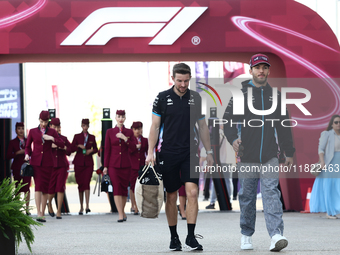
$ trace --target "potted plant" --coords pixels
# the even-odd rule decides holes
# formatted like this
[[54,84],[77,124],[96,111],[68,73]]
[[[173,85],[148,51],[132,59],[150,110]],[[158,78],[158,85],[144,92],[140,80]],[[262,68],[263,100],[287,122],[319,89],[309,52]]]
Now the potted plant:
[[34,235],[32,230],[32,226],[41,226],[42,224],[37,222],[32,218],[26,214],[26,202],[25,197],[20,196],[20,193],[18,192],[23,185],[21,183],[15,188],[15,182],[11,182],[9,178],[5,178],[0,185],[0,240],[1,254],[15,254],[16,249],[23,240],[21,239],[24,238],[27,245],[31,253],[31,245],[34,241]]

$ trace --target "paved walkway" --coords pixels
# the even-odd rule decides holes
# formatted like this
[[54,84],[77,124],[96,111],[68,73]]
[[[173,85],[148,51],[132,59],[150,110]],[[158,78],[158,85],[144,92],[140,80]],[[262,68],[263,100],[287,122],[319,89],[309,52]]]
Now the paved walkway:
[[[171,253],[168,249],[170,237],[165,214],[163,209],[158,219],[146,219],[127,213],[128,217],[127,222],[117,224],[118,214],[105,213],[110,209],[103,192],[99,198],[92,195],[91,200],[91,213],[82,216],[76,215],[79,209],[76,191],[76,186],[67,186],[67,192],[72,214],[60,220],[47,216],[47,221],[44,226],[34,230],[35,236],[35,242],[32,247],[34,254],[49,255],[88,254],[94,255],[117,254],[167,254]],[[229,212],[220,212],[216,210],[204,210],[208,202],[199,201],[200,207],[196,232],[204,236],[199,242],[204,246],[204,254],[274,254],[269,251],[270,239],[267,233],[263,214],[260,209],[257,213],[256,232],[253,237],[254,251],[240,251],[240,236],[238,203],[233,203],[236,210]],[[280,253],[285,254],[304,255],[315,254],[339,254],[340,248],[339,238],[340,234],[340,220],[330,220],[325,218],[325,214],[284,213],[285,231],[284,235],[289,239],[289,246]],[[186,231],[186,222],[179,218],[178,225],[178,231],[183,245],[185,239]],[[20,255],[29,254],[26,246],[23,242],[18,249]],[[128,211],[131,205],[126,205]]]
[[[35,232],[35,242],[33,246],[33,254],[49,255],[84,254],[98,255],[111,254],[169,254],[168,248],[169,244],[169,232],[166,222],[165,214],[161,213],[158,219],[144,219],[138,216],[128,215],[127,222],[117,223],[117,214],[93,214],[81,216],[76,215],[66,216],[61,220],[49,217],[43,227],[39,227]],[[270,239],[267,233],[262,211],[257,213],[256,232],[253,237],[254,251],[240,251],[239,213],[235,212],[222,213],[216,212],[211,213],[201,211],[198,216],[197,232],[205,237],[200,242],[204,248],[204,254],[273,254],[268,251]],[[340,246],[339,238],[340,226],[340,220],[330,220],[318,214],[284,213],[285,235],[289,241],[289,246],[280,253],[287,254],[301,254],[305,255],[314,254],[339,254]],[[180,239],[184,244],[186,232],[186,221],[179,220],[178,229]],[[28,250],[24,243],[19,246],[19,255],[28,254]]]
[[[91,185],[90,204],[90,208],[93,213],[110,213],[110,207],[106,193],[101,192],[99,197],[97,189],[94,195],[93,193],[95,185],[95,182],[92,182]],[[80,209],[77,185],[73,184],[68,184],[66,188],[66,193],[70,211],[71,215],[77,215]],[[32,214],[36,216],[36,211],[34,199],[34,187],[31,187],[31,198],[32,200],[30,205],[33,206]],[[206,210],[205,207],[209,205],[209,201],[203,201],[203,198],[199,198],[199,210]],[[233,211],[239,211],[239,205],[238,201],[231,201],[232,203]],[[261,198],[257,202],[257,209],[262,210],[263,208]],[[131,204],[130,202],[127,202],[125,209],[126,212],[130,212]],[[215,205],[216,211],[220,209],[217,202]],[[53,206],[56,212],[55,204],[53,200]],[[161,211],[164,211],[164,203]],[[47,210],[44,212],[47,214]],[[208,211],[213,211],[212,209]],[[202,192],[199,193],[202,194]]]

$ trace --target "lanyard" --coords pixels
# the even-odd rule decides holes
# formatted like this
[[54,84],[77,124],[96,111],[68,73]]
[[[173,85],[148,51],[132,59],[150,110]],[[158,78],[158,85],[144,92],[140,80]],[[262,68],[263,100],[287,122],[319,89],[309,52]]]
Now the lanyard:
[[45,129],[41,129],[40,125],[39,124],[39,129],[42,135],[42,141],[44,144],[44,140],[43,135],[46,134],[48,128],[46,127]]
[[[119,127],[119,133],[122,133],[122,127]],[[119,137],[119,143],[121,143],[121,139]]]
[[84,133],[85,140],[84,141],[84,145],[85,147],[88,141],[88,135],[89,137],[88,133],[86,134]]
[[[141,144],[141,137],[139,137],[137,138],[138,144]],[[140,149],[141,148],[137,149],[140,150]]]

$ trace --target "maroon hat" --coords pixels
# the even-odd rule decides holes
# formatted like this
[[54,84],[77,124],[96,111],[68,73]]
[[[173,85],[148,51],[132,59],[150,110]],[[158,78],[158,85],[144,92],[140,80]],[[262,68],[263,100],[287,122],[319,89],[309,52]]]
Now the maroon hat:
[[82,124],[89,125],[89,119],[82,119]]
[[15,128],[17,129],[17,127],[24,127],[24,123],[22,122],[16,122]]
[[137,122],[133,122],[132,126],[130,127],[136,129],[140,128],[144,127],[143,126],[142,122],[138,121]]
[[262,54],[256,54],[251,57],[249,64],[251,69],[252,67],[257,65],[261,63],[268,64],[266,65],[270,66],[269,59],[266,55]]
[[60,126],[60,119],[58,118],[52,118],[50,124],[54,125],[55,126]]
[[125,114],[125,110],[117,110],[116,113],[117,115],[121,115],[124,116]]
[[43,120],[44,121],[48,121],[50,117],[49,112],[47,111],[41,111],[40,116],[39,114],[39,118]]

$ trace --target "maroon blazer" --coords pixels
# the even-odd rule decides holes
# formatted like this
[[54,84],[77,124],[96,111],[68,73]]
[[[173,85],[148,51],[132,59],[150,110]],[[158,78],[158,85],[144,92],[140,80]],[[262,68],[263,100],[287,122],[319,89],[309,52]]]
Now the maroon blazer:
[[[20,141],[18,137],[16,137],[16,138],[10,141],[8,146],[7,153],[7,159],[14,159],[12,163],[11,168],[13,170],[20,170],[23,163],[24,163],[25,153],[16,155],[16,152],[20,150]],[[24,138],[25,144],[27,143],[27,138]],[[26,147],[22,148],[25,149],[25,148]]]
[[[25,154],[31,155],[30,164],[34,166],[53,166],[52,142],[51,140],[42,141],[42,135],[39,127],[31,129],[28,136],[25,150]],[[58,134],[55,129],[49,128],[47,126],[45,135],[46,134],[54,137],[56,145],[60,147],[65,143],[60,139]],[[33,152],[32,149],[32,142],[33,144]]]
[[65,136],[59,134],[59,136],[62,140],[64,143],[64,145],[60,147],[63,148],[64,148],[65,145],[67,148],[66,150],[58,148],[52,148],[53,157],[54,163],[54,167],[56,168],[63,167],[67,167],[65,168],[69,169],[69,164],[68,160],[66,156],[67,155],[69,156],[72,152],[72,146],[71,144]]
[[122,133],[128,138],[127,143],[123,140],[116,137],[116,134],[120,132],[118,127],[112,128],[107,130],[106,134],[104,150],[104,167],[128,168],[131,167],[129,152],[129,149],[133,150],[136,146],[136,142],[132,138],[134,137],[132,129],[128,129],[123,126]]
[[[146,160],[145,154],[147,153],[148,149],[148,139],[141,136],[141,147],[139,151],[136,147],[135,145],[134,149],[129,149],[130,154],[131,166],[132,169],[139,169],[141,165],[142,166],[145,165],[145,158]],[[132,137],[135,142],[137,146],[138,142],[138,141],[136,137]]]
[[93,149],[93,152],[89,155],[87,155],[83,154],[82,149],[76,146],[80,145],[78,144],[84,145],[85,138],[83,132],[80,133],[75,135],[74,136],[72,143],[72,152],[73,152],[77,151],[73,161],[73,164],[79,166],[93,166],[93,159],[92,155],[98,152],[97,144],[96,141],[95,136],[88,133],[89,136],[88,139],[86,146],[85,145],[86,150],[91,149]]

